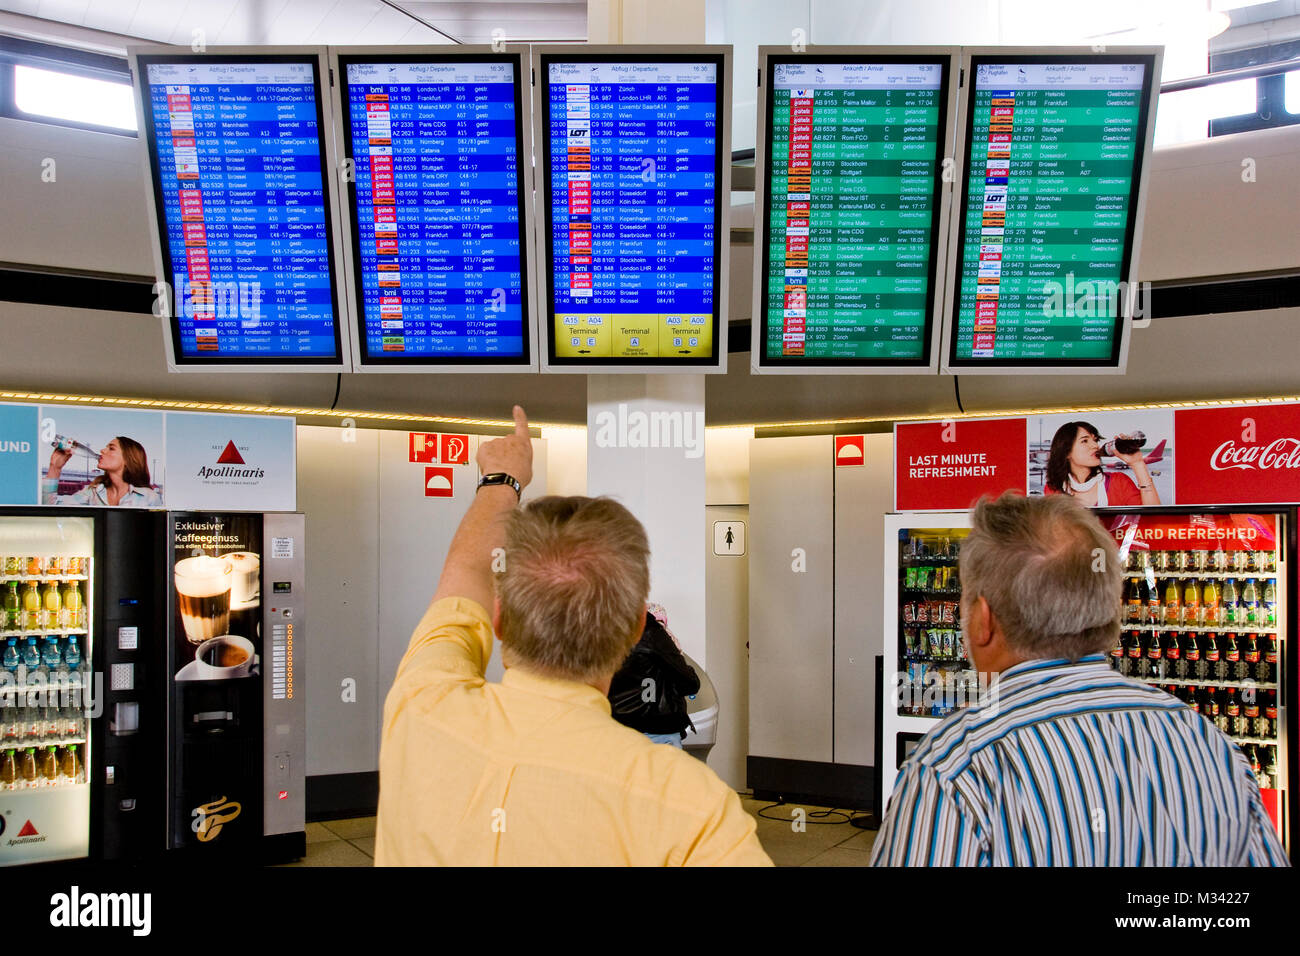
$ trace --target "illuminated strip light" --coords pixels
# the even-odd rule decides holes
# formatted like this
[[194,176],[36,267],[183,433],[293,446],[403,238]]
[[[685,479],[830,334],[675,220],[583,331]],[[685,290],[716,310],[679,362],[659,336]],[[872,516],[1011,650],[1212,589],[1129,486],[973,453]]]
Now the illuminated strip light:
[[[363,419],[376,421],[411,422],[494,428],[513,428],[513,421],[433,416],[410,413],[396,413],[335,409],[179,400],[149,399],[74,395],[0,390],[0,399],[38,403],[64,403],[106,406],[153,408],[161,410],[173,410],[290,416],[315,416],[342,419]],[[539,423],[530,423],[531,427],[558,427]]]
[[[432,416],[418,414],[179,400],[127,398],[0,390],[0,400],[46,403],[61,403],[285,416],[306,416],[398,422],[411,422],[494,428],[513,428],[513,421]],[[759,422],[709,426],[709,429],[758,429],[829,428],[862,424],[896,422],[928,422],[1093,412],[1196,408],[1227,406],[1289,404],[1300,403],[1300,395],[1287,396],[1095,405],[1084,405],[989,411],[958,412],[950,414],[895,415],[779,422]],[[587,426],[570,423],[547,423],[529,422],[531,429],[581,429]]]
[[896,415],[767,423],[753,423],[750,427],[758,429],[825,428],[872,423],[901,422],[931,422],[967,419],[985,419],[1075,413],[1216,407],[1224,406],[1291,404],[1300,402],[1300,395],[1257,398],[1245,398],[1076,406],[986,411],[958,412],[947,414]]

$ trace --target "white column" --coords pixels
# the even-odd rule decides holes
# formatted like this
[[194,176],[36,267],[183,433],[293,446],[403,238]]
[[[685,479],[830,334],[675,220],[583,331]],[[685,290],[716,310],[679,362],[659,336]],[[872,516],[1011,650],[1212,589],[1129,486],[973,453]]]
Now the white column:
[[[651,600],[665,605],[670,627],[687,653],[702,667],[706,667],[705,556],[704,375],[624,375],[589,375],[588,381],[587,494],[613,496],[623,503],[644,524],[651,544]],[[588,0],[588,44],[701,44],[705,42],[705,0]]]
[[592,375],[588,377],[587,492],[591,496],[610,495],[624,505],[645,525],[651,548],[651,601],[662,604],[668,612],[669,627],[687,652],[701,667],[706,667],[705,542],[704,375]]

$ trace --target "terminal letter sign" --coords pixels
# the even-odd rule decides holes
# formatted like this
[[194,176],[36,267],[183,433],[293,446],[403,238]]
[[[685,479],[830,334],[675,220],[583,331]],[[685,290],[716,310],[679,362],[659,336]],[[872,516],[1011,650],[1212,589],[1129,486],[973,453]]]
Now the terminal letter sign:
[[995,496],[1006,490],[1016,490],[1023,494],[1027,483],[1027,435],[1025,418],[987,420],[961,419],[951,421],[896,425],[895,433],[895,511],[965,510],[984,494]]

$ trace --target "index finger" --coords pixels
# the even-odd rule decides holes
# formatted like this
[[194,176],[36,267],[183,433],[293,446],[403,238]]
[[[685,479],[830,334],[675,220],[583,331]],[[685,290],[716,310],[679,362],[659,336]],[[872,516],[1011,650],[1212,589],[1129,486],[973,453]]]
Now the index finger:
[[518,404],[513,407],[513,416],[515,424],[515,435],[519,437],[530,438],[529,431],[528,422],[525,411]]

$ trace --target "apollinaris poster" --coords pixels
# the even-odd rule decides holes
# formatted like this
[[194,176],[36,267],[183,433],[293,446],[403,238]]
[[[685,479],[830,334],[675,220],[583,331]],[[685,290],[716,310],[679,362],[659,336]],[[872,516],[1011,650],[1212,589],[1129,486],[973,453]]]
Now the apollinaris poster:
[[288,417],[153,411],[101,406],[0,404],[0,505],[190,509],[201,508],[260,511],[291,511],[296,509],[296,422]]

